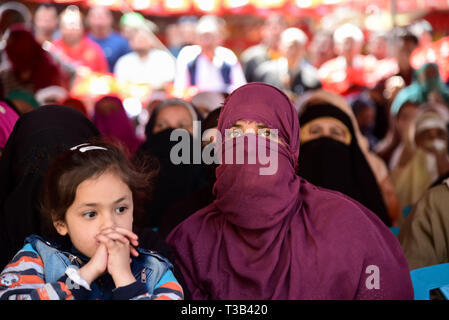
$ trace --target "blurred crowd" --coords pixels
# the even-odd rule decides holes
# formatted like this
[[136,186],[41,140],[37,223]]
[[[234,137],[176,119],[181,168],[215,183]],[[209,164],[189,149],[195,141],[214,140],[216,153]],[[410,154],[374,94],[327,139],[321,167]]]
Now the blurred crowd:
[[[43,105],[56,104],[75,108],[93,122],[103,136],[121,142],[135,159],[146,152],[156,156],[162,169],[155,186],[153,199],[146,204],[149,214],[143,223],[165,236],[182,220],[214,200],[213,186],[216,179],[214,165],[173,165],[168,156],[174,143],[169,138],[172,129],[185,128],[195,140],[194,121],[202,121],[202,133],[211,128],[216,128],[223,104],[233,91],[251,82],[263,82],[282,90],[294,105],[299,116],[301,145],[298,162],[297,174],[317,186],[338,191],[356,200],[372,211],[389,227],[400,227],[406,232],[413,229],[407,218],[430,188],[449,178],[449,87],[437,63],[428,62],[417,68],[412,67],[411,56],[414,51],[427,46],[435,40],[431,24],[423,20],[385,32],[369,32],[347,22],[334,30],[315,30],[313,34],[289,25],[282,15],[274,13],[266,16],[260,30],[261,42],[238,53],[225,46],[227,32],[225,19],[216,16],[184,17],[164,29],[137,12],[124,13],[116,23],[112,12],[104,7],[91,7],[84,13],[77,6],[71,5],[61,9],[49,4],[39,5],[32,16],[25,6],[17,2],[9,2],[0,6],[1,61],[0,66],[0,148],[4,148],[15,123],[19,117]],[[133,101],[114,94],[100,94],[96,97],[80,97],[72,93],[76,80],[87,72],[110,74],[118,81],[148,85],[149,99],[138,101],[136,110]],[[432,198],[432,206],[447,200],[449,190],[445,190],[445,196]],[[215,141],[212,135],[202,142],[202,148]],[[403,246],[413,242],[403,234]]]

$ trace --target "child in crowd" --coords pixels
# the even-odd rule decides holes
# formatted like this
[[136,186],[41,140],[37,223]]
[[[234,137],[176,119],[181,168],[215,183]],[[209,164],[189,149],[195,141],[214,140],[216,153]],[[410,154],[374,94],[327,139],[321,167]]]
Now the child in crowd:
[[172,273],[173,265],[166,259],[155,252],[137,248],[138,242],[137,235],[132,232],[134,207],[147,186],[149,176],[139,172],[132,166],[119,147],[102,142],[93,144],[86,143],[74,147],[57,158],[47,173],[42,190],[41,208],[50,230],[46,238],[36,235],[32,235],[26,238],[24,246],[0,274],[0,299],[69,299],[123,300],[127,299],[140,300],[183,300],[183,290]]

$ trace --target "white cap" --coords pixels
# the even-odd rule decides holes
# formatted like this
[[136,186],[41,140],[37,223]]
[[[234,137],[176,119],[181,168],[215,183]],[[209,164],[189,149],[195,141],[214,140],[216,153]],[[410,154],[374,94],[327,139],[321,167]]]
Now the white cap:
[[48,103],[47,100],[50,99],[54,100],[58,102],[62,101],[67,98],[69,94],[67,90],[62,87],[58,86],[51,86],[43,88],[37,91],[35,95],[36,100],[42,105]]
[[300,29],[298,28],[290,27],[292,28],[288,28],[282,32],[281,37],[281,43],[284,44],[289,44],[294,42],[298,42],[300,45],[304,45],[307,43],[308,39],[307,35]]
[[343,43],[343,41],[347,38],[351,38],[355,41],[357,42],[361,42],[364,40],[364,36],[362,31],[361,30],[361,29],[354,25],[349,23],[346,23],[335,30],[333,37],[335,43]]
[[198,22],[196,28],[196,32],[199,34],[209,33],[218,34],[221,32],[221,29],[224,25],[224,20],[215,16],[211,15],[208,15],[201,17]]

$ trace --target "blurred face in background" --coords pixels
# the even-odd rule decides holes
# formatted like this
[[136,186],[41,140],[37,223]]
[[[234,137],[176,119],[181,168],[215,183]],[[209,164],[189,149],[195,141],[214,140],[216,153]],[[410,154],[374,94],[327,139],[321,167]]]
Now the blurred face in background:
[[91,32],[95,37],[102,38],[106,38],[110,34],[112,27],[112,23],[113,21],[111,12],[107,8],[103,7],[95,7],[89,10],[87,18],[87,22]]
[[356,119],[359,125],[360,129],[369,128],[370,128],[374,127],[375,123],[376,112],[375,108],[369,107],[365,107],[356,114]]
[[361,44],[351,37],[345,37],[341,42],[336,44],[336,50],[337,54],[343,56],[348,60],[352,60],[355,56],[359,54],[361,50]]
[[157,115],[157,116],[153,130],[154,135],[155,134],[169,128],[176,129],[183,129],[187,130],[191,134],[193,134],[193,120],[191,115],[189,111],[184,106],[178,105],[169,105],[161,109]]
[[170,24],[166,27],[165,32],[165,34],[167,42],[168,47],[174,46],[175,47],[182,45],[184,42],[182,37],[180,33],[179,26],[176,24]]
[[270,15],[266,20],[261,30],[262,38],[264,43],[269,47],[276,50],[278,49],[281,34],[287,26],[282,16],[278,15]]
[[213,32],[205,32],[203,33],[199,33],[197,36],[197,43],[202,47],[203,51],[214,51],[216,47],[220,45],[222,40],[221,36],[217,33]]
[[388,42],[386,38],[381,36],[375,36],[370,39],[370,40],[368,44],[368,52],[373,55],[378,59],[383,59],[388,57]]
[[432,152],[436,152],[434,151],[440,152],[445,150],[445,153],[447,153],[448,143],[448,136],[447,131],[440,128],[430,128],[420,132],[416,134],[415,139],[416,145],[421,148],[427,151]]
[[40,6],[34,16],[34,24],[37,31],[46,34],[53,34],[56,30],[58,26],[58,17],[56,9],[57,8],[51,7]]
[[397,59],[400,70],[407,71],[411,69],[410,62],[410,57],[413,51],[417,46],[418,45],[414,42],[410,40],[405,39],[401,39],[397,42],[398,44],[396,47],[396,59]]
[[301,61],[304,56],[305,52],[305,46],[300,43],[297,41],[289,41],[291,42],[283,43],[281,45],[281,52],[284,57],[289,61],[289,64],[292,68],[293,65],[299,61]]
[[396,122],[399,135],[400,135],[401,139],[405,136],[409,126],[412,121],[414,121],[418,113],[419,107],[419,105],[413,103],[407,102],[401,107],[401,108],[398,113]]
[[84,29],[81,16],[75,13],[68,13],[61,16],[60,26],[61,36],[64,42],[69,45],[74,45],[78,44],[81,40],[84,34]]
[[130,41],[130,47],[131,47],[133,51],[140,55],[146,55],[150,51],[152,47],[153,41],[149,32],[140,28],[135,30],[135,31],[132,35]]
[[178,27],[179,36],[181,37],[182,41],[183,44],[190,45],[195,43],[196,39],[196,30],[195,32],[196,25],[195,23],[185,22],[186,23],[181,23]]
[[310,46],[310,59],[315,67],[319,68],[323,63],[335,57],[334,48],[334,44],[332,34],[321,33],[317,33],[314,37]]

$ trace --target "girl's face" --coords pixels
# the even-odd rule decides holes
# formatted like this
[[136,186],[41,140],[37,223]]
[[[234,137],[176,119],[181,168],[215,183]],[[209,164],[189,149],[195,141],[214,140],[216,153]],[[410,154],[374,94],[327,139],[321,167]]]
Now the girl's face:
[[157,115],[156,121],[153,129],[153,133],[155,134],[169,128],[178,129],[185,129],[191,134],[193,134],[193,121],[192,117],[190,113],[184,106],[175,105],[171,105],[165,107],[161,109]]
[[104,229],[114,227],[120,227],[132,231],[133,217],[133,200],[131,190],[115,172],[109,170],[97,177],[88,179],[83,181],[77,188],[74,202],[68,209],[65,216],[65,221],[55,221],[54,224],[56,229],[60,235],[69,235],[72,243],[81,253],[88,257],[93,257],[99,244],[94,237]]

